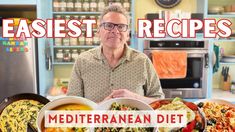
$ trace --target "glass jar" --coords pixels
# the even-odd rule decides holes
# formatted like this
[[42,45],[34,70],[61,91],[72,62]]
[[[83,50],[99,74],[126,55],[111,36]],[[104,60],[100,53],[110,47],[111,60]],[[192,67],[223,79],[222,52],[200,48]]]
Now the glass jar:
[[74,3],[74,11],[81,12],[82,10],[82,0],[75,0]]
[[106,5],[104,0],[98,0],[98,10],[99,12],[103,11]]
[[76,15],[72,17],[74,18],[72,19],[79,20],[80,20],[80,17],[77,15]]
[[92,45],[93,41],[93,38],[91,36],[90,38],[86,37],[86,41],[85,44],[88,45]]
[[85,39],[84,34],[80,34],[82,35],[79,37],[79,44],[81,45],[85,45]]
[[66,15],[65,18],[66,23],[68,23],[68,22],[70,19],[70,15]]
[[54,45],[57,46],[62,46],[62,38],[55,38],[54,41]]
[[90,11],[92,12],[96,12],[97,10],[97,5],[98,7],[96,0],[91,0],[90,3]]
[[123,2],[123,6],[126,10],[126,11],[130,12],[130,1],[128,0],[124,0]]
[[78,45],[77,40],[77,38],[75,37],[70,37],[70,45],[73,46],[77,46]]
[[109,0],[109,5],[117,5],[122,6],[121,0]]
[[74,63],[75,62],[79,55],[78,50],[76,49],[74,49],[72,50],[71,59]]
[[53,3],[53,11],[55,12],[59,12],[60,10],[60,1],[58,0],[54,0]]
[[67,0],[66,7],[67,11],[71,11],[69,12],[74,11],[74,4],[73,0]]
[[122,6],[122,4],[121,0],[115,0],[114,4],[117,5]]
[[66,62],[71,62],[71,54],[69,49],[65,49],[65,51],[63,55],[63,61]]
[[90,4],[89,0],[84,0],[83,3],[82,7],[84,12],[89,12],[90,10],[90,6],[89,8]]
[[63,50],[62,49],[58,49],[56,53],[56,61],[59,62],[63,62]]
[[70,44],[70,39],[67,35],[64,39],[63,37],[63,45],[65,46],[69,46]]
[[59,9],[60,7],[59,11],[64,12],[66,11],[66,0],[60,0]]
[[62,19],[62,16],[60,15],[55,15],[55,19]]

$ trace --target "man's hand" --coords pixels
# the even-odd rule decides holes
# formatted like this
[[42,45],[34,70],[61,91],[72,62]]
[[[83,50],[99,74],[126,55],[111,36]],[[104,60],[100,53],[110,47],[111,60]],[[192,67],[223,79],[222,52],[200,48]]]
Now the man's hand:
[[138,94],[132,92],[126,89],[116,89],[118,90],[113,90],[111,94],[104,99],[103,101],[108,100],[113,98],[117,98],[124,97],[132,98],[136,99],[136,96],[138,96]]
[[138,95],[139,97],[139,95],[130,91],[126,89],[116,89],[118,90],[113,90],[112,94],[111,92],[112,98],[118,98],[122,97],[135,98],[136,99]]
[[124,97],[136,99],[140,100],[148,104],[149,104],[156,100],[157,99],[151,98],[150,98],[143,96],[137,94],[126,89],[116,89],[118,90],[113,90],[112,93],[103,100],[104,101],[114,98],[119,98]]

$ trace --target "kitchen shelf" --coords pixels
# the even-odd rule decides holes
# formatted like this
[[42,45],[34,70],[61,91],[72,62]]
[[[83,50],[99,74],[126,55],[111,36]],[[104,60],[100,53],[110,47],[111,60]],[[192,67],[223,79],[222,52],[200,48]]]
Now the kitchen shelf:
[[[102,13],[100,12],[53,12],[53,15],[99,15]],[[129,12],[129,15],[132,16],[132,14],[133,13]],[[132,17],[129,18],[132,19]]]
[[72,65],[76,62],[53,62],[53,65]]
[[219,14],[218,15],[216,14],[215,14],[211,15],[213,14],[208,14],[207,17],[210,18],[235,18],[235,14],[225,14],[227,15],[223,14]]
[[54,46],[54,48],[81,48],[85,49],[86,47],[86,49],[98,47],[98,45],[79,45],[77,46]]
[[54,15],[79,15],[77,14],[82,15],[99,15],[102,13],[100,12],[53,12]]
[[235,62],[231,63],[233,62],[220,62],[221,65],[235,65]]
[[211,41],[221,42],[219,41],[224,42],[235,42],[235,38],[231,38],[227,39],[214,39]]

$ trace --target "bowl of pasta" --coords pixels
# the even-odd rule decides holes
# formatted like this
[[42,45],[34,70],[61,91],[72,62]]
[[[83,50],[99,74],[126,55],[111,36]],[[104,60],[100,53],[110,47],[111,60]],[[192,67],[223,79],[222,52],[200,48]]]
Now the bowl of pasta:
[[203,112],[205,114],[207,126],[206,127],[206,131],[221,131],[234,132],[235,130],[235,105],[227,101],[219,99],[205,99],[195,102],[197,105]]

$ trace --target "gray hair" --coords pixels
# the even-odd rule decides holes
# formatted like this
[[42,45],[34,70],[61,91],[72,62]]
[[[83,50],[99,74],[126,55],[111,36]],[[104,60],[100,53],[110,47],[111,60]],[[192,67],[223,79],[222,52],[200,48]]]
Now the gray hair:
[[130,22],[130,17],[129,13],[125,10],[126,9],[121,6],[114,4],[115,5],[111,5],[105,8],[101,14],[99,19],[100,23],[102,22],[104,15],[105,15],[110,12],[114,12],[122,14],[125,16],[128,22],[128,26]]

